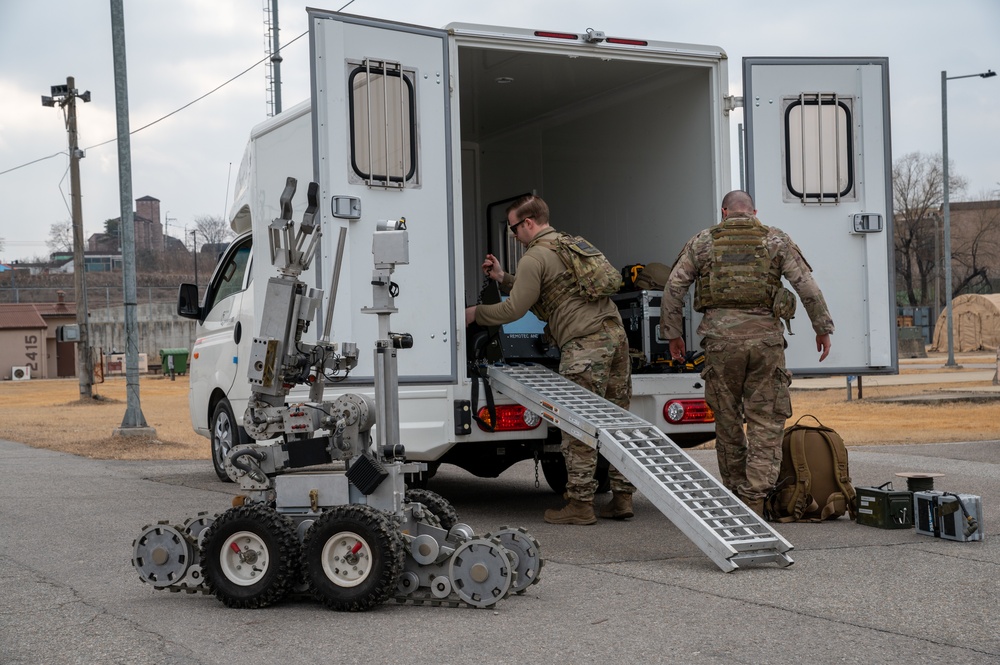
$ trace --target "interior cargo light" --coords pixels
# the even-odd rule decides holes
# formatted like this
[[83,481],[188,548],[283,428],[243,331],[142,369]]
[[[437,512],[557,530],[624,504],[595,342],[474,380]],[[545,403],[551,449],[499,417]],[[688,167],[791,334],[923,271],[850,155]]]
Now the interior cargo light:
[[714,414],[712,410],[703,399],[675,399],[667,402],[663,408],[663,416],[670,424],[683,424],[706,423],[714,422]]
[[578,35],[574,33],[546,32],[548,31],[535,31],[533,35],[540,37],[575,40],[579,39]]
[[605,42],[613,44],[629,45],[640,46],[648,46],[648,41],[642,40],[610,37],[605,39]]
[[[534,429],[539,426],[541,419],[538,415],[520,405],[496,405],[497,426],[494,431],[521,431]],[[492,421],[487,407],[482,407],[478,412],[478,417],[486,423],[491,423]],[[483,431],[490,431],[480,421],[479,426]]]

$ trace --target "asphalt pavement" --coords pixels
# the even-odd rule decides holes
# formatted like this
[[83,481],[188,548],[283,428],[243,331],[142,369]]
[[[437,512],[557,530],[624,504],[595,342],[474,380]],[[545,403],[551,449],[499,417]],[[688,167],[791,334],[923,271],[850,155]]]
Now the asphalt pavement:
[[[538,584],[488,610],[387,604],[363,615],[331,612],[309,599],[291,600],[263,610],[230,610],[210,596],[163,592],[141,583],[131,564],[132,542],[144,526],[162,519],[177,525],[201,511],[225,511],[236,488],[216,480],[208,461],[95,461],[0,440],[0,663],[152,663],[156,664],[261,663],[709,663],[1000,663],[1000,548],[997,543],[1000,505],[999,441],[850,448],[850,464],[855,486],[906,485],[895,473],[911,471],[940,473],[935,488],[982,496],[985,542],[960,543],[919,535],[913,530],[884,530],[858,525],[845,518],[825,523],[774,526],[793,546],[793,566],[757,565],[725,574],[643,497],[636,496],[636,518],[625,522],[604,521],[585,527],[547,525],[541,518],[543,509],[562,503],[537,477],[531,462],[520,463],[497,479],[477,479],[453,467],[443,467],[429,487],[453,502],[461,519],[481,534],[504,525],[523,526],[539,541],[546,561]],[[717,473],[713,451],[697,450],[690,454],[711,473]]]

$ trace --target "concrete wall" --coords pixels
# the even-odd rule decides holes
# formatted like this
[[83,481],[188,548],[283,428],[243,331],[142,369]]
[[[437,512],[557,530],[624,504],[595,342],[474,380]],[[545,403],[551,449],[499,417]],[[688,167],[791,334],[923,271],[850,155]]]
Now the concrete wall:
[[[147,353],[149,364],[160,364],[160,350],[166,348],[185,348],[190,351],[195,339],[196,321],[179,317],[176,313],[176,303],[137,304],[136,313],[138,328],[138,353]],[[124,321],[125,311],[122,307],[91,309],[89,323],[90,344],[94,349],[101,348],[105,354],[126,352],[126,338]]]

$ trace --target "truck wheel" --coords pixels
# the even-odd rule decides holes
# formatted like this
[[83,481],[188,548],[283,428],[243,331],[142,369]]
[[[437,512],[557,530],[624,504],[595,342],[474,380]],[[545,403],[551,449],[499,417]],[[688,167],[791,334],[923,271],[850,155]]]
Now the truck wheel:
[[232,482],[225,470],[225,459],[234,446],[247,442],[248,438],[243,428],[238,425],[230,404],[224,397],[216,406],[213,412],[211,423],[211,443],[213,467],[219,479],[225,482]]
[[268,606],[282,599],[297,582],[299,571],[300,549],[294,525],[271,508],[260,504],[251,504],[230,509],[214,520],[204,533],[201,550],[201,564],[205,582],[209,591],[228,607],[239,608],[258,608]]
[[431,491],[423,489],[407,489],[404,497],[406,502],[422,504],[440,523],[431,526],[438,526],[448,532],[459,520],[457,512],[453,506],[443,497]]
[[[543,455],[540,459],[543,475],[547,483],[555,494],[565,494],[568,476],[565,464],[565,459],[561,452]],[[598,483],[596,493],[606,493],[610,491],[609,462],[599,455],[595,477]]]
[[396,589],[403,571],[405,556],[404,545],[399,532],[386,514],[367,505],[349,504],[334,507],[324,513],[306,532],[302,547],[302,562],[310,592],[328,608],[339,611],[364,611],[385,602]]

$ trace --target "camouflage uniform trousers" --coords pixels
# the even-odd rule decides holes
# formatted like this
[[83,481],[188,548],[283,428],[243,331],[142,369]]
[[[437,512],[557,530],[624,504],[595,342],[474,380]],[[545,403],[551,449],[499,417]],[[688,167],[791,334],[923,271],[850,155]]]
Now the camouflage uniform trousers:
[[[617,405],[627,409],[630,405],[632,389],[631,380],[631,363],[628,351],[628,344],[624,329],[617,321],[608,318],[600,331],[568,342],[560,349],[561,355],[559,372],[566,378]],[[598,454],[597,450],[563,432],[561,446],[567,469],[567,496],[571,499],[589,502],[593,500],[598,483],[595,478]],[[612,465],[608,470],[613,492],[634,493],[635,487]]]
[[792,415],[789,392],[790,374],[785,368],[783,339],[770,339],[724,340],[706,338],[703,343],[706,357],[706,366],[701,375],[705,380],[706,401],[714,412],[716,423],[716,447],[721,480],[726,487],[746,502],[762,499],[770,492],[776,482],[781,461],[783,431],[786,419]]

